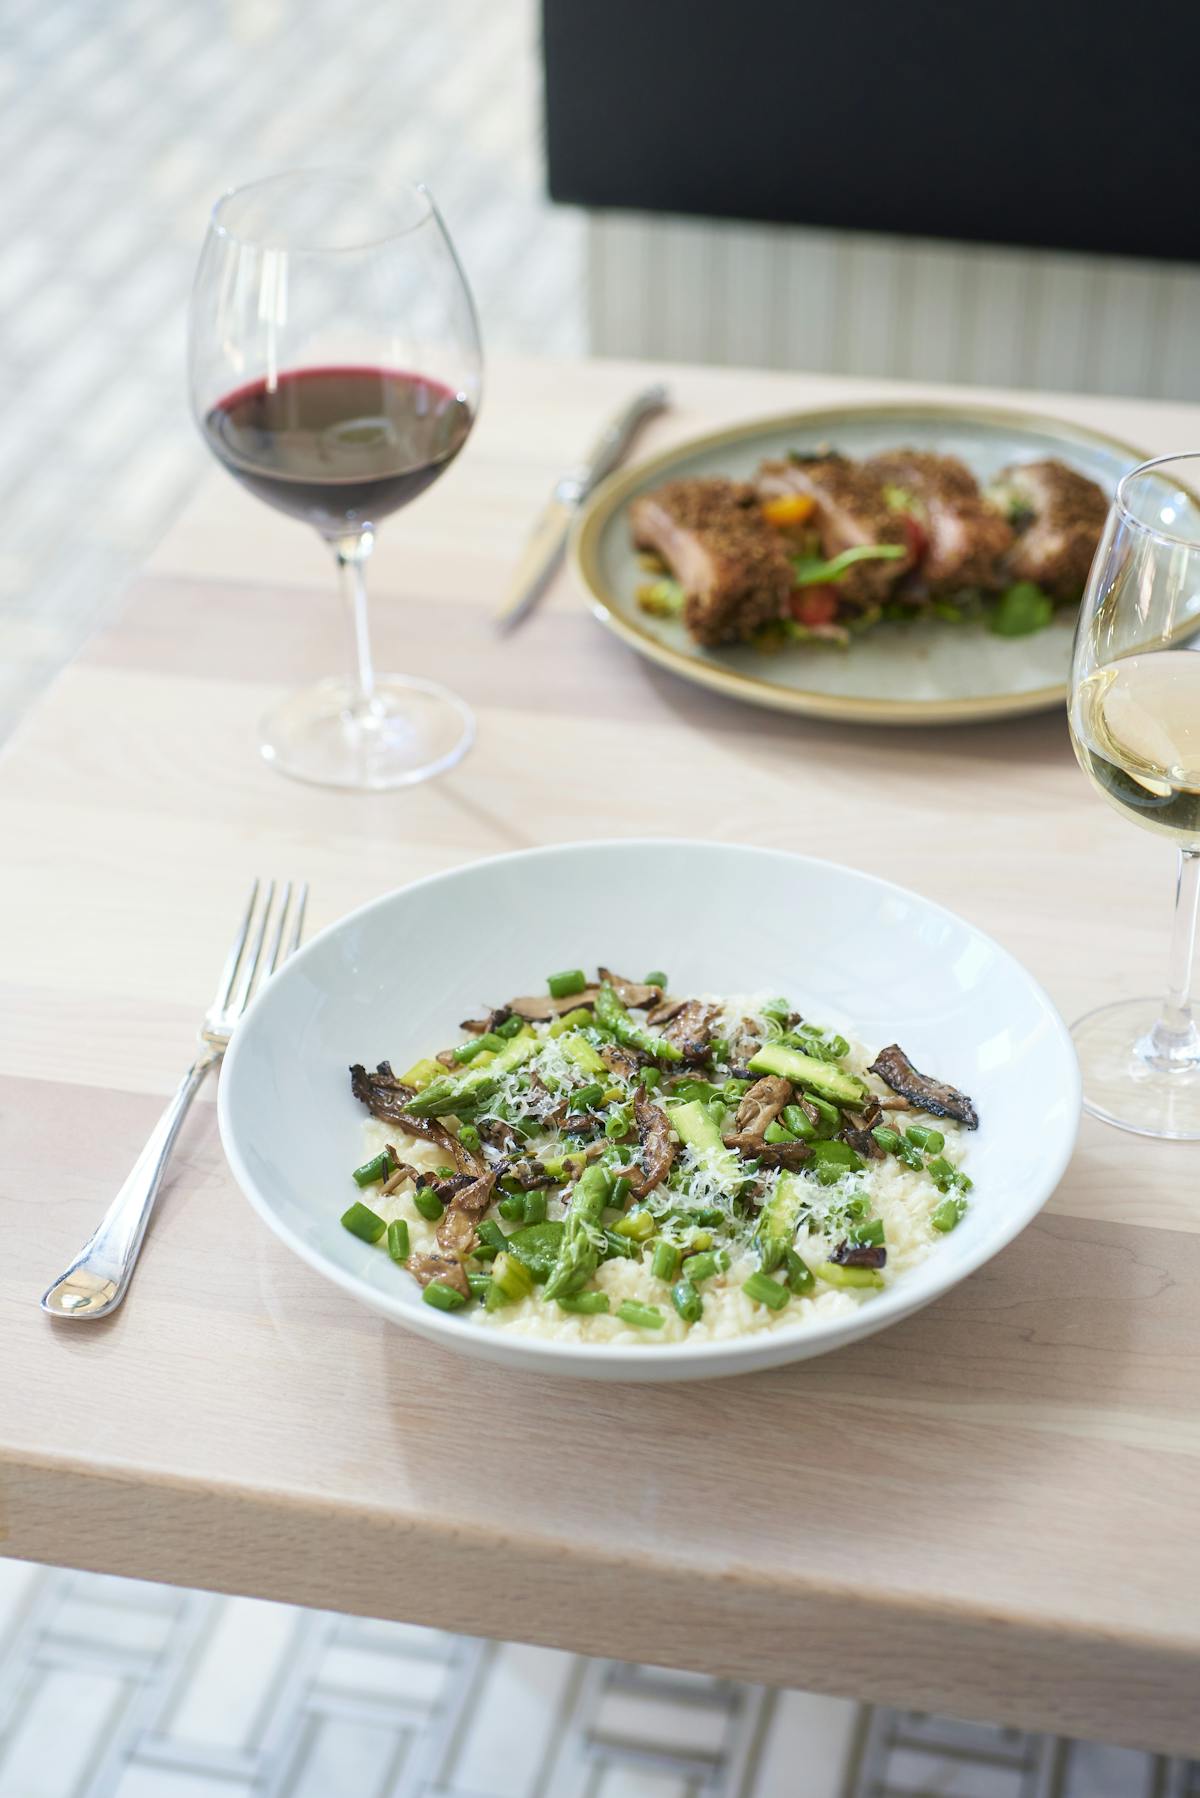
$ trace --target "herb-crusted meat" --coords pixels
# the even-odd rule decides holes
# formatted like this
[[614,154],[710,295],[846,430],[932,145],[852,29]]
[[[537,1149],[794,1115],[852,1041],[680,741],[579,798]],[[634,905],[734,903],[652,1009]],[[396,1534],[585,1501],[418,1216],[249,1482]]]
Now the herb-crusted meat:
[[783,615],[793,584],[792,570],[779,538],[763,518],[752,486],[723,479],[679,480],[634,500],[630,509],[632,535],[638,547],[658,553],[685,591],[683,622],[695,640],[706,648],[746,639],[758,627]]
[[975,587],[990,588],[998,585],[1000,560],[1012,542],[1012,529],[1000,511],[984,498],[974,477],[960,459],[908,448],[877,455],[866,464],[888,488],[897,489],[916,502],[915,514],[927,534],[927,545],[919,572],[930,592],[943,593]]
[[903,518],[888,505],[882,480],[865,465],[837,453],[763,463],[758,474],[758,493],[763,500],[798,493],[814,501],[813,523],[818,534],[822,556],[830,560],[849,549],[886,544],[904,549],[903,556],[855,563],[836,582],[839,597],[861,605],[874,604],[885,598],[900,576],[912,565],[908,534]]
[[1030,580],[1059,601],[1076,601],[1081,597],[1107,516],[1107,499],[1099,486],[1058,460],[1048,459],[1009,467],[998,476],[992,490],[997,502],[1006,506],[1017,532],[1005,559],[1005,572],[1011,580]]

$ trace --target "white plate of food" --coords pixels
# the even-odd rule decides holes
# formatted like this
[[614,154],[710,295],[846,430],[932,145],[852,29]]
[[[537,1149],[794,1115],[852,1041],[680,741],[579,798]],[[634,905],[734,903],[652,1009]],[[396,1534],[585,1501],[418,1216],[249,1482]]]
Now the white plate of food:
[[599,1378],[660,1380],[733,1374],[822,1354],[908,1316],[990,1259],[1030,1221],[1055,1187],[1072,1153],[1081,1101],[1072,1043],[1046,994],[1004,950],[968,923],[913,893],[845,867],[776,851],[693,842],[627,841],[540,849],[483,861],[387,894],[326,930],[289,961],[250,1008],[226,1055],[218,1100],[222,1141],[236,1179],[262,1218],[302,1259],[358,1299],[419,1334],[515,1369]]
[[1030,713],[1064,703],[1075,613],[1119,476],[1145,458],[1141,450],[1065,422],[1004,410],[912,404],[831,408],[760,420],[691,440],[608,479],[580,515],[573,536],[573,562],[601,620],[639,652],[693,681],[763,706],[812,715],[888,724],[959,722]]

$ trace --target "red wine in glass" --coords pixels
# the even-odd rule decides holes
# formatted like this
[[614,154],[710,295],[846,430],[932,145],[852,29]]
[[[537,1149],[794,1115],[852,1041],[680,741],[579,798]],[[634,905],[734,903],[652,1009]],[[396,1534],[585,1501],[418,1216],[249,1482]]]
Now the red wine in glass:
[[210,447],[221,463],[259,498],[331,535],[339,535],[377,521],[425,492],[463,446],[473,421],[467,401],[440,382],[411,373],[370,367],[325,367],[287,371],[272,382],[262,378],[223,396],[207,413],[202,427]]
[[353,630],[356,670],[282,699],[261,723],[260,750],[273,767],[311,782],[371,790],[410,785],[453,766],[474,740],[473,718],[464,703],[444,686],[413,675],[375,672],[368,626],[365,573],[380,522],[421,496],[455,459],[473,427],[481,389],[481,349],[471,295],[442,219],[424,186],[392,186],[373,171],[332,169],[288,173],[227,193],[214,209],[197,271],[189,320],[190,387],[195,420],[215,457],[247,490],[274,508],[315,528],[334,553]]

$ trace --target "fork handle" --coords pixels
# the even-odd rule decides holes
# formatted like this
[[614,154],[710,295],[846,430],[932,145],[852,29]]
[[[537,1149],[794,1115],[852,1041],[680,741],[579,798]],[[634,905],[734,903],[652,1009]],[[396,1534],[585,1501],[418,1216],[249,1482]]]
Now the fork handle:
[[146,1230],[178,1132],[203,1081],[221,1056],[219,1050],[206,1046],[182,1079],[129,1174],[98,1227],[66,1271],[49,1286],[40,1303],[43,1310],[56,1319],[92,1321],[111,1314],[122,1302],[134,1270]]

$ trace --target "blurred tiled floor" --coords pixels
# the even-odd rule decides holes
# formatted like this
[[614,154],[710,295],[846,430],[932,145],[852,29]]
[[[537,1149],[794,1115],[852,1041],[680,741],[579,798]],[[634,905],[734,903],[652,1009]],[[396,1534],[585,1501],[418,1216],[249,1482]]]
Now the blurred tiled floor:
[[431,1631],[0,1561],[0,1798],[903,1798],[1200,1798],[1200,1765],[1020,1733],[519,1646],[485,1643]]
[[536,0],[102,0],[4,0],[0,7],[0,648],[0,735],[113,604],[122,583],[172,517],[205,461],[186,407],[184,364],[186,298],[209,207],[223,188],[293,164],[350,160],[430,180],[449,222],[477,295],[486,347],[569,353],[583,347],[582,221],[542,200]]

